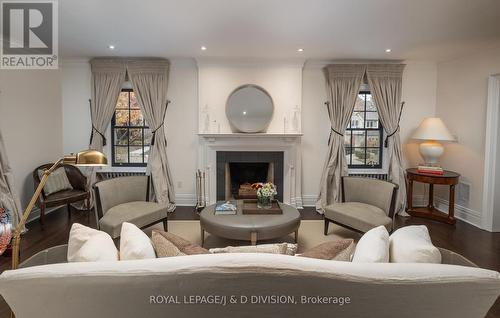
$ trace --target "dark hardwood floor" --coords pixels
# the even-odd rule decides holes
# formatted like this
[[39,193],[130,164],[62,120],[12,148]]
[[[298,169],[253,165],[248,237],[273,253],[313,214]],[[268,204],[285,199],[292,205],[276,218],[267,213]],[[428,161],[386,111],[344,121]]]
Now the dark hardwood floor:
[[[441,247],[454,251],[468,258],[480,267],[500,271],[500,233],[489,233],[459,220],[454,226],[419,218],[408,218],[396,217],[396,228],[408,225],[423,224],[428,227],[434,244]],[[64,207],[63,208],[46,215],[45,224],[43,231],[37,221],[28,224],[29,231],[23,237],[21,243],[21,260],[25,259],[46,248],[67,243],[70,227],[74,221],[88,226],[95,227],[95,220],[93,212],[89,219],[84,212],[73,210],[70,220]],[[169,221],[182,220],[198,220],[198,216],[192,207],[178,207],[174,213],[169,216]],[[316,213],[314,208],[306,208],[301,211],[303,220],[321,220],[322,216]],[[488,314],[486,318],[500,318],[500,297]],[[10,268],[10,257],[0,256],[0,272]],[[0,296],[0,317],[9,317],[9,308]],[[442,304],[445,306],[454,304]]]

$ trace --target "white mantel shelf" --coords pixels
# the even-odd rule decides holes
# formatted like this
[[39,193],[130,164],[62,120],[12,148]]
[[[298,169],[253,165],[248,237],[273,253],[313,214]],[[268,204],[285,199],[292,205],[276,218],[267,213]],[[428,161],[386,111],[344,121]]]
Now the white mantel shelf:
[[198,133],[198,136],[208,138],[228,138],[232,137],[234,138],[249,137],[253,138],[257,137],[268,138],[293,138],[302,137],[303,134],[299,133]]

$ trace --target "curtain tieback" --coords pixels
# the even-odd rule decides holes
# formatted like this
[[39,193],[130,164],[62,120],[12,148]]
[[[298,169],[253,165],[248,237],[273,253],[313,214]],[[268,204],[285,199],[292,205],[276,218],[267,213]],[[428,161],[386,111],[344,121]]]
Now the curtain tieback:
[[171,101],[167,100],[165,109],[163,115],[162,119],[163,119],[162,123],[157,128],[152,131],[151,145],[152,147],[155,143],[155,139],[156,133],[162,126],[164,126],[166,112],[169,104],[170,102]]
[[331,128],[331,129],[328,141],[328,145],[329,145],[331,140],[332,135],[332,131],[333,132],[342,137],[344,137],[344,134],[342,134],[336,130],[332,127]]
[[90,144],[92,144],[93,139],[94,135],[94,131],[96,132],[102,137],[103,141],[103,145],[104,147],[107,143],[106,137],[105,137],[103,133],[102,133],[98,130],[97,129],[94,125],[92,125],[92,129],[90,139]]
[[391,133],[386,136],[384,143],[384,147],[387,148],[388,146],[388,139],[394,135],[399,131],[400,127],[400,122],[403,109],[405,103],[404,100],[401,104],[401,107],[399,115],[397,128]]

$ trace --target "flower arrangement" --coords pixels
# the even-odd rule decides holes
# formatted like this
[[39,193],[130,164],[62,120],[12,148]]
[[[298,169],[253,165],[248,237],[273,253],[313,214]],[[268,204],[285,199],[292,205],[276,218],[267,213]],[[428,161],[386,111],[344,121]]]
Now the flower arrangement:
[[274,197],[277,193],[276,187],[273,183],[269,182],[265,183],[256,183],[252,184],[252,188],[256,190],[257,200],[257,204],[258,208],[263,208],[268,209],[272,207],[272,202],[274,198]]
[[0,255],[2,255],[8,247],[10,243],[12,236],[12,224],[11,224],[8,211],[0,207]]

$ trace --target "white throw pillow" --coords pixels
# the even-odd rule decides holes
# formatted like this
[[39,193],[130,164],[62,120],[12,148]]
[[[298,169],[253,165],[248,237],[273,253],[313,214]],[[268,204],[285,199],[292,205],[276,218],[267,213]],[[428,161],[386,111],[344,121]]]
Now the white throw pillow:
[[71,228],[69,237],[67,258],[68,262],[81,262],[104,261],[118,261],[118,251],[110,235],[104,232],[93,229],[82,225],[78,223],[74,223]]
[[156,256],[152,243],[150,239],[143,231],[133,224],[125,222],[122,225],[120,239],[120,260],[125,260],[148,259],[156,258]]
[[432,243],[427,227],[423,225],[413,225],[404,227],[397,230],[390,236],[390,261],[394,263],[441,263],[441,255],[439,249],[435,247]]
[[352,261],[352,262],[369,263],[385,263],[389,262],[389,234],[387,230],[384,226],[379,226],[368,231],[362,236],[357,244]]

